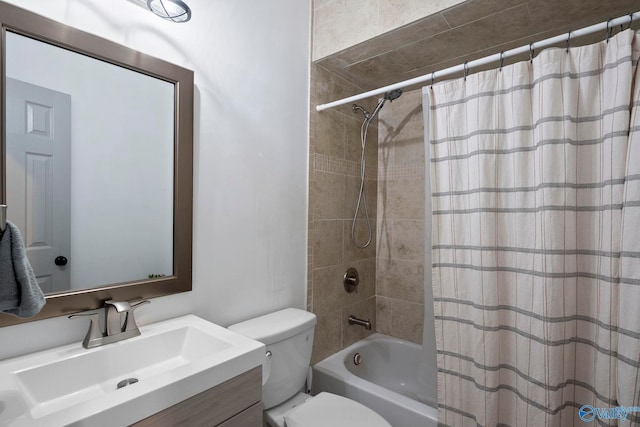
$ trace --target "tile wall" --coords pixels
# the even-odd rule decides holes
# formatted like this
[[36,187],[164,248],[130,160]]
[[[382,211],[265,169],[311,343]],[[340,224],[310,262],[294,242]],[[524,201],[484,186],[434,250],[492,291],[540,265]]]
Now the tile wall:
[[[373,242],[367,249],[359,249],[350,242],[350,230],[359,190],[361,114],[354,114],[350,105],[320,112],[315,111],[315,105],[362,91],[356,86],[317,65],[312,66],[309,174],[309,264],[307,309],[318,316],[312,363],[317,362],[375,331],[421,343],[424,296],[424,158],[421,98],[419,91],[407,92],[391,103],[386,103],[369,129],[365,154],[367,162],[365,190],[373,231]],[[342,285],[345,272],[350,267],[357,268],[361,276],[357,293],[346,293]],[[348,325],[346,319],[350,314],[373,321],[373,331],[367,331],[362,327]],[[362,211],[356,224],[357,237],[360,244],[366,240],[365,220]],[[371,112],[376,103],[374,98],[359,103]]]
[[[351,243],[350,232],[360,184],[360,129],[363,115],[353,113],[350,105],[320,112],[315,111],[315,105],[362,91],[356,86],[317,65],[312,65],[309,177],[309,264],[307,309],[318,316],[312,363],[317,362],[375,331],[421,343],[424,305],[424,166],[423,123],[420,91],[407,92],[395,101],[386,103],[369,129],[365,154],[367,162],[365,190],[373,231],[373,243],[365,249],[359,249]],[[348,267],[355,267],[361,275],[357,293],[345,293],[343,286],[343,277]],[[348,324],[346,320],[350,314],[373,321],[372,331]],[[357,224],[357,237],[360,244],[367,240],[364,216],[361,211]],[[371,112],[376,103],[374,98],[359,103]]]
[[[359,2],[345,0],[315,0],[314,10],[313,57],[317,63],[368,90],[429,73],[557,35],[639,10],[638,0],[471,0],[464,1],[386,0]],[[360,22],[365,9],[377,7],[379,15],[368,26]],[[604,34],[597,34],[584,40],[574,39],[574,43],[584,44],[603,39]],[[525,55],[517,58],[507,59],[505,63],[527,59]],[[378,26],[381,22],[379,31],[365,28]],[[330,49],[322,46],[326,43],[336,48]]]
[[464,1],[464,0],[374,0],[363,1],[343,0],[314,0],[314,7],[313,60],[317,60],[405,25],[417,19],[431,15]]
[[[312,364],[373,332],[358,326],[347,325],[347,317],[351,315],[372,321],[375,331],[376,315],[375,291],[376,267],[377,151],[378,131],[377,121],[372,122],[367,139],[365,192],[372,226],[372,244],[362,250],[351,244],[350,233],[360,185],[360,159],[361,153],[360,130],[363,114],[353,112],[350,105],[321,112],[315,112],[315,105],[361,92],[361,88],[312,63],[311,70],[310,155],[309,162],[309,215],[308,282],[307,309],[318,316]],[[359,271],[360,281],[357,293],[347,293],[343,286],[343,277],[348,267],[354,267]],[[356,224],[356,237],[361,244],[367,240],[366,222],[361,211]],[[360,103],[370,111],[375,104],[376,100],[365,100]]]
[[380,112],[379,120],[378,169],[378,236],[376,261],[377,331],[418,343],[422,343],[424,309],[425,247],[424,241],[425,195],[424,181],[425,171],[424,129],[423,124],[421,90],[415,90],[404,94],[394,102],[387,102]]

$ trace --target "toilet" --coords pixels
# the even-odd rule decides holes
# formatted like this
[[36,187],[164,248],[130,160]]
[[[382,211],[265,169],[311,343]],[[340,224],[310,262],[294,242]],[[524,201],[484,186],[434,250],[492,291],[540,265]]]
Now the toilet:
[[392,427],[379,414],[359,403],[344,397],[324,392],[311,396],[302,392],[309,370],[316,319],[315,314],[302,310],[289,308],[229,326],[228,329],[266,344],[266,355],[263,364],[263,400],[266,421],[270,427]]

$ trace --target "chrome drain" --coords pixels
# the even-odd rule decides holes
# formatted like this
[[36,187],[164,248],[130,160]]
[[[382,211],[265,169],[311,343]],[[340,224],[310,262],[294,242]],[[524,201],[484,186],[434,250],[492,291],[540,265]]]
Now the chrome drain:
[[117,385],[117,389],[120,389],[127,386],[128,385],[133,384],[138,382],[138,379],[136,378],[130,378],[119,381]]
[[361,353],[356,353],[353,357],[353,363],[357,366],[361,364],[362,362],[362,358],[360,354]]

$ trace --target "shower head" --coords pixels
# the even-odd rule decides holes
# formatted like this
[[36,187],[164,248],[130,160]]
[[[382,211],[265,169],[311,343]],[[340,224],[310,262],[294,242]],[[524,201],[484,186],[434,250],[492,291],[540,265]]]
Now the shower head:
[[364,114],[366,120],[372,120],[376,115],[382,107],[386,101],[391,101],[395,100],[401,96],[404,90],[401,89],[394,89],[384,93],[383,98],[381,98],[372,113],[370,113],[362,107],[356,104],[352,104],[352,109],[354,113],[360,111]]
[[395,89],[384,93],[384,99],[387,100],[392,101],[398,98],[402,95],[403,91],[402,89]]
[[402,89],[394,89],[396,90],[391,90],[384,93],[383,98],[380,99],[376,107],[372,113],[370,115],[370,121],[377,114],[382,107],[386,101],[392,101],[400,97],[403,93]]

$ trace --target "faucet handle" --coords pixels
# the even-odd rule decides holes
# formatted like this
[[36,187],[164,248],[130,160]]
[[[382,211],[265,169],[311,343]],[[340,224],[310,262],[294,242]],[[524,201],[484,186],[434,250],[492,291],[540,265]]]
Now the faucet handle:
[[150,300],[143,300],[138,302],[131,304],[127,312],[125,322],[123,329],[124,332],[134,330],[139,330],[134,316],[134,310],[142,305],[150,303]]
[[133,310],[134,309],[142,305],[150,303],[150,301],[148,300],[142,300],[132,304],[130,304],[130,306]]
[[116,312],[120,313],[130,311],[131,307],[130,303],[126,301],[118,301],[109,300],[105,301],[105,307],[109,308],[109,306],[113,307],[116,311]]
[[99,327],[99,312],[87,312],[85,313],[81,313],[68,316],[69,319],[75,318],[79,318],[88,317],[90,321],[89,328],[82,343],[84,348],[91,348],[100,345],[103,337],[103,335]]
[[121,319],[121,313],[127,313],[131,308],[129,302],[125,301],[120,301],[108,300],[104,302],[105,315],[106,335],[111,336],[118,334],[124,331],[124,328]]

